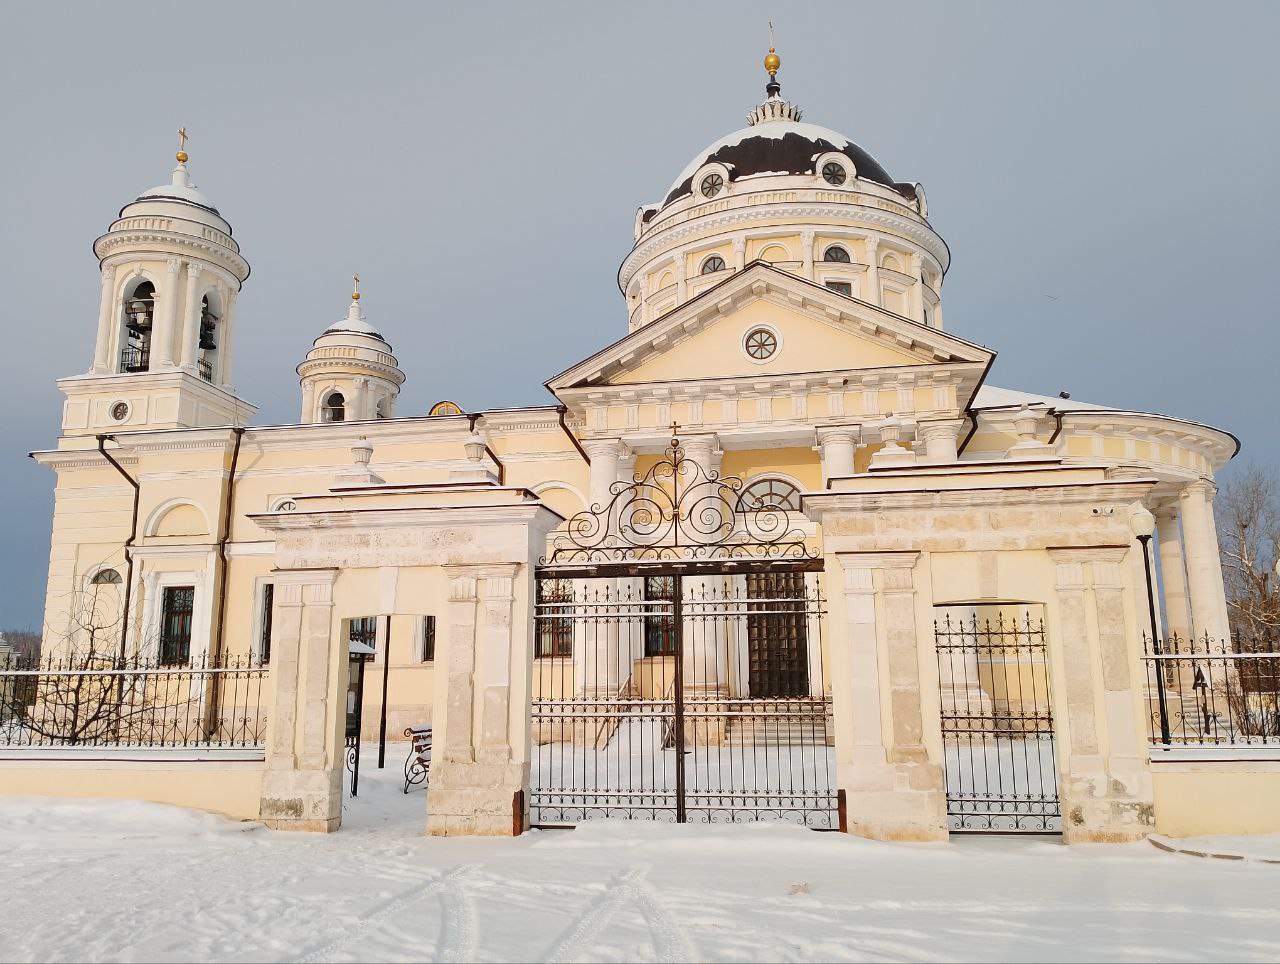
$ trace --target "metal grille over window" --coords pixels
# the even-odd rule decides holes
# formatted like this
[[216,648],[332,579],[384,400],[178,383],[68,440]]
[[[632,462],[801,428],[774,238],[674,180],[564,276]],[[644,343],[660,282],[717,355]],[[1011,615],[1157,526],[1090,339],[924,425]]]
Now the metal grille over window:
[[847,249],[839,245],[831,245],[825,249],[823,260],[829,263],[850,263],[851,259]]
[[160,662],[164,665],[181,665],[189,662],[194,598],[194,586],[171,586],[163,588],[160,645]]
[[377,617],[372,616],[349,619],[348,634],[348,642],[360,643],[376,649]]
[[705,275],[714,273],[725,270],[727,264],[722,257],[717,255],[709,258],[704,262],[701,268],[701,274]]
[[755,481],[742,490],[739,502],[741,512],[751,512],[780,510],[796,512],[800,512],[800,493],[798,488],[790,482],[775,478],[768,478]]
[[436,617],[432,615],[424,615],[422,619],[421,661],[426,662],[433,662],[435,657],[436,635]]
[[822,171],[822,175],[825,181],[834,186],[838,186],[844,183],[847,176],[844,168],[839,162],[833,161],[829,161],[823,165]]
[[[1029,613],[1006,613],[1004,607],[957,606],[941,609],[935,622],[948,819],[951,831],[1059,833],[1062,829],[1049,684],[1049,669],[1043,622]],[[983,616],[982,610],[997,609],[995,615]]]
[[269,662],[270,656],[273,616],[274,583],[266,583],[263,587],[262,599],[261,628],[259,643],[259,650],[261,657],[261,661],[264,665]]
[[714,197],[722,190],[724,183],[723,175],[713,172],[706,175],[701,182],[701,191],[704,196],[708,198]]

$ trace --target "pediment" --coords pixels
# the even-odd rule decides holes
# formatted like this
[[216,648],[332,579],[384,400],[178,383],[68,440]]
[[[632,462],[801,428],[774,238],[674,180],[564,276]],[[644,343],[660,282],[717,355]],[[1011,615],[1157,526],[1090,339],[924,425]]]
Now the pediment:
[[[750,376],[765,377],[833,371],[875,370],[962,363],[988,365],[994,352],[861,301],[847,297],[759,262],[546,382],[550,390]],[[746,335],[760,327],[776,334],[777,348],[767,359],[753,359],[743,347]]]

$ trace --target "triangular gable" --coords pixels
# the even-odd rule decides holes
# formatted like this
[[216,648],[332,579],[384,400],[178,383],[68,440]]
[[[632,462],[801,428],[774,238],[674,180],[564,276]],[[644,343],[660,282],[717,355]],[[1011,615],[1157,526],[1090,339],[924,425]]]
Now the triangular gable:
[[[959,363],[990,364],[994,352],[868,304],[839,294],[759,261],[746,269],[546,382],[549,390],[699,378],[762,376]],[[781,343],[775,357],[763,362],[752,361],[741,349],[743,335],[761,324],[777,330]]]

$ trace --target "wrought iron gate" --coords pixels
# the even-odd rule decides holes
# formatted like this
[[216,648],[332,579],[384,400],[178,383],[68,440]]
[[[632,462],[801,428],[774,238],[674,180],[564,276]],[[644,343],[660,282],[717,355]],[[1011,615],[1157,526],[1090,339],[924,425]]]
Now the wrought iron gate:
[[780,507],[742,507],[739,480],[704,474],[674,440],[664,460],[635,482],[616,485],[609,505],[572,518],[537,572],[530,818],[534,825],[563,825],[604,817],[709,822],[778,819],[831,830],[839,826],[830,705],[823,669],[820,629],[822,606],[816,574],[822,565]]
[[935,623],[935,641],[938,658],[948,821],[951,831],[1058,833],[1062,830],[1044,625],[1027,614],[1013,620],[1002,614],[991,620],[972,615],[955,619],[950,613]]

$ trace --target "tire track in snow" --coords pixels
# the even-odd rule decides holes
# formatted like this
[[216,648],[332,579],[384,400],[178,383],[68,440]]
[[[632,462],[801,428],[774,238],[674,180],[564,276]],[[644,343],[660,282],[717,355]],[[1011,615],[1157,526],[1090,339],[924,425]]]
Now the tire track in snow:
[[436,876],[375,906],[363,914],[349,927],[331,926],[332,938],[298,957],[300,964],[314,964],[357,941],[374,925],[435,892],[456,884],[456,880],[476,869],[476,865],[463,865],[443,876]]
[[584,912],[546,956],[548,964],[565,964],[583,952],[591,959],[588,944],[602,932],[628,903],[636,904],[650,933],[658,961],[676,963],[698,959],[687,934],[646,883],[648,867],[638,867],[614,879],[606,887],[604,893],[588,906]]
[[436,956],[437,961],[469,962],[475,959],[477,940],[477,916],[474,902],[463,886],[463,880],[473,867],[463,867],[444,878],[440,885],[443,918]]

